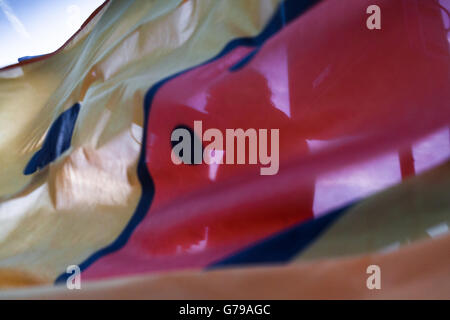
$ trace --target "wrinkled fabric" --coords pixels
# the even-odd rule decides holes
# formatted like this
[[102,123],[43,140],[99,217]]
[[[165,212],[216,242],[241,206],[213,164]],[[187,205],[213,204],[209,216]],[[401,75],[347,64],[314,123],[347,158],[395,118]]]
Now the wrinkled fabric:
[[[0,288],[47,284],[43,291],[11,291],[4,296],[111,298],[230,298],[239,291],[239,298],[351,298],[450,297],[448,246],[449,201],[450,107],[448,20],[438,1],[378,1],[382,11],[382,30],[369,30],[365,24],[368,1],[355,0],[293,1],[108,1],[61,50],[51,55],[0,70]],[[176,127],[193,129],[194,121],[202,121],[203,129],[279,129],[279,171],[273,175],[260,175],[260,164],[174,164],[171,159],[171,134]],[[57,286],[66,282],[68,265],[80,265],[87,289],[81,293],[67,293]],[[370,263],[378,263],[387,275],[383,291],[378,294],[367,291],[365,270]],[[35,172],[24,170],[29,162],[46,151],[48,131],[71,145],[49,153]],[[72,130],[52,130],[62,114],[78,103],[80,108]],[[215,150],[225,157],[227,150]],[[426,289],[437,285],[432,294]]]

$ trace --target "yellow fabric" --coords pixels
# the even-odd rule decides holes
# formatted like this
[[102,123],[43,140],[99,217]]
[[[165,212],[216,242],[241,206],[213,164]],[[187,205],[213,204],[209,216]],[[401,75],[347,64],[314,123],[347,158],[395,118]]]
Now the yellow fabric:
[[431,239],[434,235],[433,229],[450,225],[450,161],[432,170],[379,193],[363,201],[352,208],[341,217],[313,243],[304,251],[299,254],[297,259],[301,261],[322,258],[329,258],[359,254],[370,252],[394,250],[403,245],[425,239]]
[[[163,78],[213,57],[233,38],[256,35],[264,27],[276,8],[280,0],[229,0],[225,1],[207,0],[168,0],[146,1],[115,0],[109,2],[101,11],[63,50],[44,60],[0,71],[0,152],[3,156],[0,160],[0,287],[44,282],[50,283],[71,264],[78,264],[98,249],[112,242],[121,232],[135,210],[141,191],[136,172],[142,134],[143,116],[143,96],[154,83]],[[23,175],[23,170],[30,158],[41,146],[48,128],[57,117],[76,102],[80,102],[81,106],[72,140],[72,147],[61,157],[45,169],[30,176]],[[25,281],[20,280],[23,273]]]

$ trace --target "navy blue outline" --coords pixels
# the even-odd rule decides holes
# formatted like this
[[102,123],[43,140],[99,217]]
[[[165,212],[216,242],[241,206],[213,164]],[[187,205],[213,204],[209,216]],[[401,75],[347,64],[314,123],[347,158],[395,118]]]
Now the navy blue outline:
[[[118,238],[109,245],[94,253],[78,266],[82,272],[101,257],[120,249],[126,244],[132,233],[148,212],[155,193],[155,187],[153,179],[148,171],[145,161],[147,140],[148,122],[149,115],[153,99],[159,89],[167,82],[187,72],[210,63],[222,57],[231,51],[241,46],[248,47],[260,47],[272,36],[282,29],[285,25],[322,0],[286,0],[281,3],[269,22],[260,34],[255,37],[245,37],[232,40],[225,46],[219,54],[203,63],[197,65],[186,69],[166,78],[161,80],[152,86],[146,93],[144,101],[144,125],[142,146],[138,164],[138,175],[142,188],[142,194],[138,205],[132,217]],[[55,279],[55,284],[64,283],[71,274],[63,273]]]
[[263,263],[272,264],[288,262],[292,257],[296,256],[305,249],[326,230],[339,218],[346,213],[355,204],[353,203],[334,210],[329,213],[318,218],[314,218],[304,222],[301,222],[290,228],[282,231],[260,241],[242,250],[216,262],[210,265],[207,269],[215,269],[220,267],[242,265],[262,264]]
[[230,72],[234,72],[239,70],[245,67],[253,58],[259,51],[260,47],[255,48],[257,49],[252,50],[249,54],[244,57],[239,61],[230,67],[229,70]]
[[35,172],[44,168],[52,162],[59,158],[64,152],[70,148],[72,137],[76,122],[80,109],[80,104],[76,102],[73,106],[61,113],[51,125],[45,137],[41,148],[37,151],[36,151],[28,162],[23,171],[23,175],[29,175],[35,173]]

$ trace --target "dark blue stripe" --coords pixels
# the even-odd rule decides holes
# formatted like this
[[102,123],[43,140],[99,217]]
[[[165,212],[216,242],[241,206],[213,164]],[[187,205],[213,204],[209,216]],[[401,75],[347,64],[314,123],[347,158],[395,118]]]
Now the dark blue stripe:
[[[103,256],[118,250],[125,245],[135,228],[144,218],[149,209],[154,196],[155,189],[153,179],[147,169],[145,161],[146,157],[146,150],[145,146],[147,145],[148,119],[154,97],[158,90],[167,82],[187,72],[210,63],[224,56],[233,50],[241,46],[245,46],[256,47],[260,46],[273,35],[282,29],[283,25],[293,20],[312,6],[322,0],[285,0],[279,7],[270,21],[261,33],[255,37],[245,37],[232,40],[225,46],[219,54],[203,63],[180,72],[161,80],[150,88],[145,95],[144,104],[144,130],[142,146],[138,164],[138,175],[142,188],[142,195],[139,203],[131,219],[125,228],[115,241],[109,245],[93,254],[82,263],[79,266],[82,271],[88,267]],[[55,280],[55,284],[65,282],[71,274],[63,273]],[[284,6],[284,19],[281,13],[281,6]]]
[[41,54],[43,55],[27,56],[19,57],[18,60],[19,63],[23,61],[25,61],[36,58],[42,57],[48,55],[46,54]]
[[239,70],[246,66],[253,58],[258,52],[260,48],[260,46],[252,51],[247,55],[239,61],[229,68],[229,71],[234,72]]
[[80,104],[76,103],[72,107],[61,113],[58,117],[52,124],[46,135],[43,143],[41,149],[36,152],[31,158],[27,164],[23,172],[26,175],[31,174],[38,170],[45,168],[47,165],[55,160],[70,147],[73,132],[80,108]]
[[297,225],[267,238],[239,252],[211,265],[210,269],[227,266],[260,264],[265,263],[270,264],[283,263],[288,261],[310,245],[316,238],[333,224],[333,222],[346,213],[353,204],[351,204],[331,212],[316,219],[312,219]]

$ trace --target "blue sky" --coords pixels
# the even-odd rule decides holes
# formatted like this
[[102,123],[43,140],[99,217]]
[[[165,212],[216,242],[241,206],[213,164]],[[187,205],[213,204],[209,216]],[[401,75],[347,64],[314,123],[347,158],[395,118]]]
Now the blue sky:
[[0,0],[0,67],[15,63],[19,57],[37,55],[48,53],[53,51],[60,47],[81,25],[96,8],[102,4],[104,0]]

